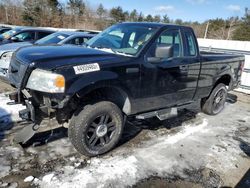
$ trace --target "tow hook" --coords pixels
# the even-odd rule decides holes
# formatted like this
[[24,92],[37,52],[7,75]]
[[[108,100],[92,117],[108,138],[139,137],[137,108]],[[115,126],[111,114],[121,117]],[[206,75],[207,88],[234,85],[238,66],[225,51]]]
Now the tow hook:
[[32,124],[31,124],[27,126],[26,126],[16,134],[13,141],[17,143],[21,143],[24,144],[35,135],[38,130],[40,126],[40,125],[34,123]]

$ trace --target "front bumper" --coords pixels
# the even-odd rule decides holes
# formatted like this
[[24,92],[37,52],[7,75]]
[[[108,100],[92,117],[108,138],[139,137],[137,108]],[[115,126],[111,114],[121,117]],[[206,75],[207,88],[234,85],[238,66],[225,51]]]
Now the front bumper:
[[21,91],[21,92],[17,90],[17,91],[14,92],[9,94],[9,99],[12,101],[14,101],[14,104],[22,104],[26,106],[26,109],[19,111],[19,116],[20,118],[29,122],[36,123],[38,123],[37,120],[35,112],[35,108],[30,100],[31,99],[31,95],[25,90]]
[[35,111],[34,107],[29,101],[25,101],[25,103],[26,109],[22,109],[24,110],[19,111],[19,117],[24,120],[31,121],[35,123],[36,121]]
[[[52,94],[34,91],[29,91],[25,89],[21,90],[17,90],[16,92],[9,94],[10,99],[15,101],[15,103],[22,104],[26,106],[26,110],[22,111],[20,111],[20,117],[24,117],[21,119],[30,120],[33,122],[36,122],[42,118],[52,117],[57,116],[64,112],[69,112],[72,108],[72,101],[70,101],[70,97],[68,96],[64,96],[60,94]],[[60,118],[62,119],[66,119],[62,117],[65,115],[65,114]],[[71,104],[68,103],[71,102]]]
[[51,106],[50,100],[47,99],[47,102],[39,105],[39,106],[33,104],[34,100],[32,95],[25,89],[24,90],[15,92],[10,94],[9,98],[16,103],[23,104],[27,107],[19,112],[19,117],[29,123],[20,131],[18,132],[17,133],[14,138],[14,141],[20,143],[25,143],[33,137],[33,135],[39,132],[43,132],[52,130],[61,127],[67,127],[69,126],[65,123],[61,123],[57,121],[56,116],[57,109],[53,109]]

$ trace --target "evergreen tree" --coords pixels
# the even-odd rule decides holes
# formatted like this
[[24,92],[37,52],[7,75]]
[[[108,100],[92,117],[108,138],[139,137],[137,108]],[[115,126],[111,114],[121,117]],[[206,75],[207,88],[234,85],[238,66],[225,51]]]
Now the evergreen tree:
[[124,16],[124,21],[129,21],[129,15],[130,15],[128,11],[124,11],[126,12],[123,12]]
[[159,15],[155,15],[153,20],[155,21],[153,22],[161,22],[161,16]]
[[153,16],[150,14],[146,16],[145,21],[149,22],[153,22],[154,20]]
[[238,28],[235,31],[233,35],[233,40],[250,41],[250,12],[247,7],[245,10],[245,15],[242,19],[242,21]]
[[84,0],[69,0],[67,4],[70,11],[71,22],[74,26],[75,28],[77,24],[83,15],[84,15],[86,7],[84,2],[82,1]]
[[166,13],[163,17],[162,22],[165,23],[170,23],[170,20],[167,14]]
[[183,25],[183,21],[181,19],[177,19],[173,22],[175,22],[175,24],[179,25]]
[[134,22],[138,21],[138,14],[136,9],[135,9],[130,13],[129,18],[129,20]]
[[101,3],[98,7],[96,12],[100,19],[101,17],[102,19],[103,15],[107,12],[106,11]]
[[[63,17],[62,19],[63,12],[62,12],[63,10],[61,5],[58,0],[45,0],[45,4],[42,6],[45,6],[44,10],[46,10],[46,26],[55,27],[62,27],[63,25]],[[43,0],[40,0],[40,4],[44,3],[43,2]]]
[[72,15],[77,16],[82,16],[84,13],[86,7],[84,2],[82,1],[84,0],[69,0],[68,3],[69,8],[71,11]]
[[115,7],[110,10],[110,17],[116,22],[120,22],[125,21],[125,15],[123,11],[122,7],[118,6],[119,7]]
[[138,17],[138,22],[143,22],[144,21],[144,17],[142,13],[141,11]]
[[23,20],[26,25],[35,26],[40,26],[40,17],[42,10],[39,3],[40,3],[39,0],[24,0],[23,4],[24,8],[22,15]]

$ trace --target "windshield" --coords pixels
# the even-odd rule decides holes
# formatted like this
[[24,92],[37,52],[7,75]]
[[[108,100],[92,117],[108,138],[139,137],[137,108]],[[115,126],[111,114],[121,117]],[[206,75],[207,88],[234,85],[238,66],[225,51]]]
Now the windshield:
[[54,33],[52,34],[51,34],[35,42],[35,44],[41,45],[48,44],[57,44],[61,41],[70,36],[68,34],[58,33]]
[[121,55],[125,55],[136,56],[139,52],[141,50],[156,31],[156,28],[151,27],[130,25],[124,24],[119,24],[121,25],[116,25],[109,28],[104,31],[88,41],[86,46],[93,48],[97,48],[103,50],[121,54]]
[[16,29],[11,29],[13,30],[10,30],[6,32],[5,31],[2,35],[4,39],[8,39],[18,32],[20,30]]

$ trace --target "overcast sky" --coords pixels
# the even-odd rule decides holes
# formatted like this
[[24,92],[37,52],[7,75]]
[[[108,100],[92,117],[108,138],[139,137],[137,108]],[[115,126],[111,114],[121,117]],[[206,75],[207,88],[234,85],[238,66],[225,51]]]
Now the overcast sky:
[[245,7],[250,7],[250,0],[176,0],[172,1],[168,0],[88,0],[89,4],[94,7],[101,3],[107,8],[111,8],[115,6],[122,6],[122,9],[132,11],[130,10],[136,9],[140,12],[141,10],[145,15],[150,14],[154,15],[159,14],[161,15],[168,14],[171,19],[175,19],[180,18],[186,21],[205,21],[205,20],[218,17],[223,18],[227,18],[233,16],[238,16],[242,17],[244,15],[244,11]]

